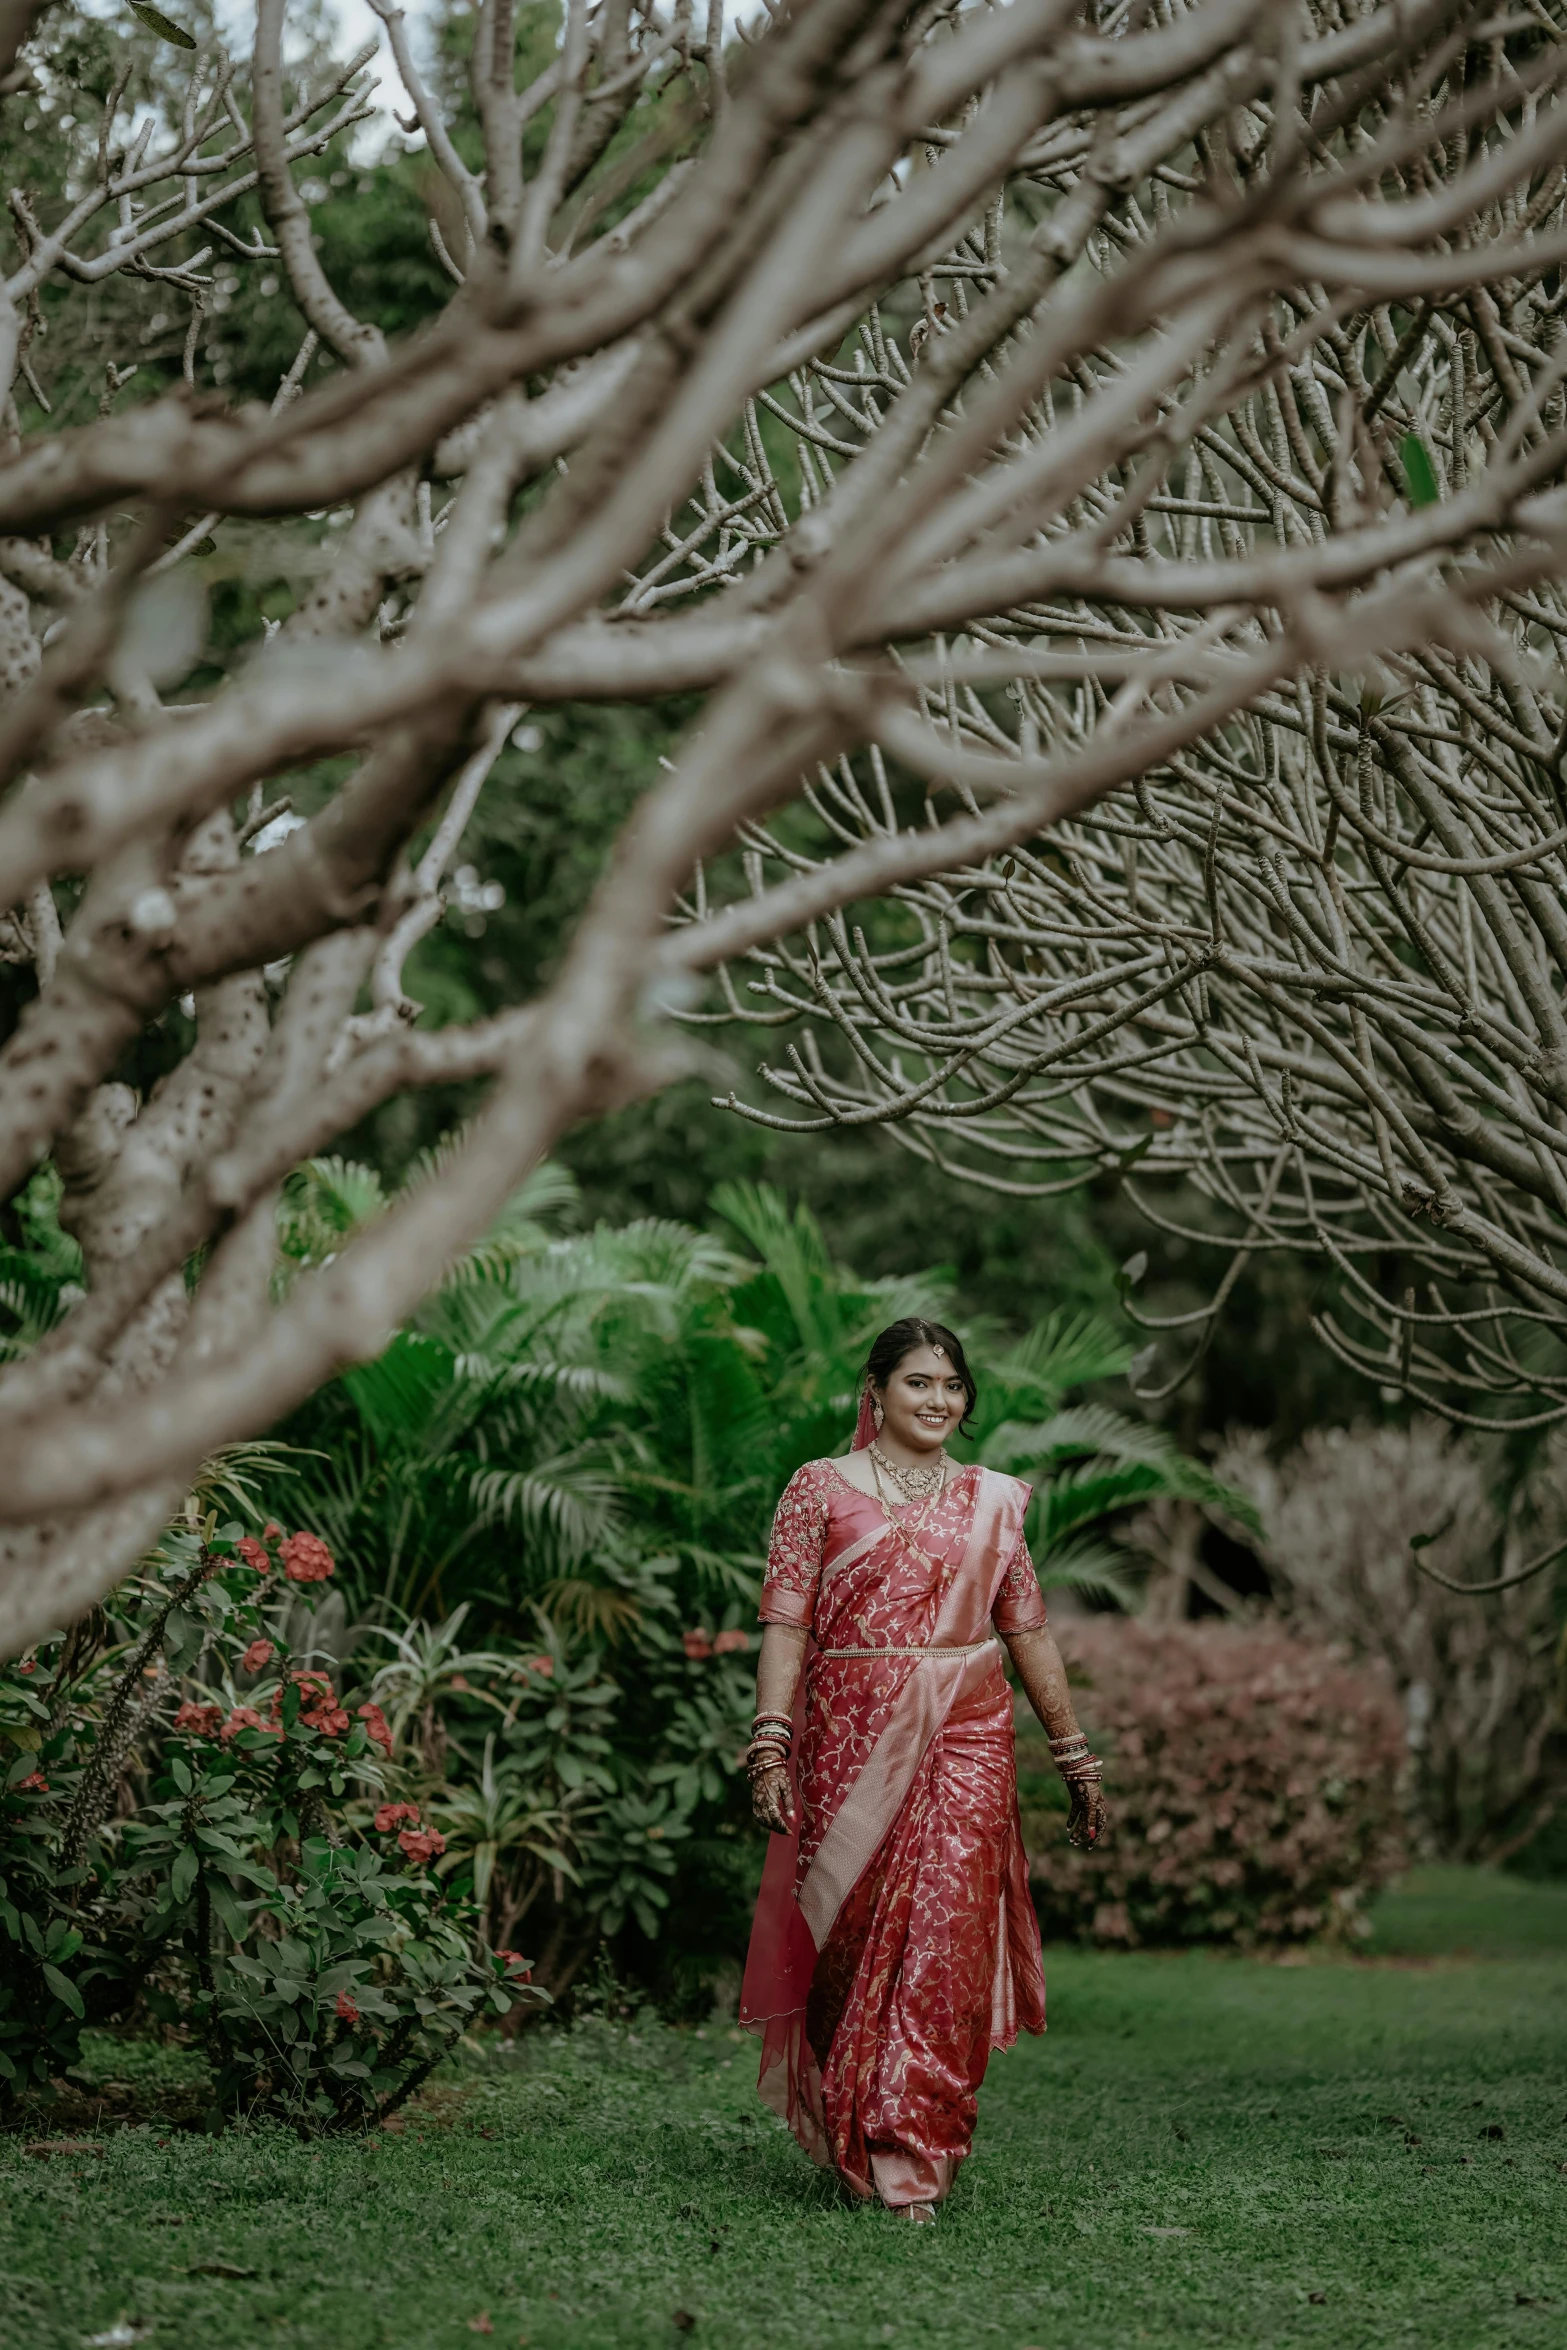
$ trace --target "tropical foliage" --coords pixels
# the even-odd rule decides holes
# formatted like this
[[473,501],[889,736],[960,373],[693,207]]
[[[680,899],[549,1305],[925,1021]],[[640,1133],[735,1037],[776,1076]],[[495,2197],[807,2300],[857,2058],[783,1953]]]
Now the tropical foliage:
[[[750,1620],[771,1507],[801,1461],[843,1449],[867,1346],[876,1329],[905,1312],[955,1314],[949,1277],[940,1271],[870,1282],[834,1265],[815,1217],[765,1185],[720,1184],[711,1204],[731,1240],[662,1220],[572,1234],[553,1230],[572,1205],[568,1178],[545,1169],[476,1253],[453,1268],[440,1295],[374,1364],[345,1373],[286,1432],[302,1449],[296,1489],[351,1566],[357,1600],[415,1616],[467,1601],[503,1620],[538,1607],[568,1635],[614,1647],[661,1615],[720,1630]],[[1036,1483],[1029,1530],[1043,1579],[1121,1588],[1127,1561],[1101,1531],[1117,1513],[1160,1493],[1220,1504],[1246,1518],[1250,1505],[1183,1454],[1164,1431],[1097,1402],[1064,1408],[1072,1392],[1118,1378],[1131,1350],[1100,1316],[1055,1314],[1012,1346],[977,1331],[982,1394],[970,1441],[956,1448]],[[315,1161],[290,1184],[286,1247],[299,1261],[320,1260],[387,1203],[374,1172],[339,1161]]]
[[[471,1887],[494,1942],[530,1935],[546,1982],[563,1989],[602,1936],[636,1929],[620,1963],[645,1967],[642,1938],[664,1935],[663,1971],[707,1977],[741,1935],[757,1857],[736,1768],[749,1721],[754,1610],[773,1504],[796,1466],[844,1447],[865,1355],[875,1330],[904,1313],[958,1315],[945,1273],[866,1281],[834,1262],[815,1217],[768,1186],[731,1182],[715,1189],[712,1232],[661,1219],[575,1232],[569,1180],[545,1169],[376,1363],[349,1371],[292,1423],[294,1505],[327,1531],[344,1563],[347,1643],[381,1658],[374,1682],[397,1732],[409,1786],[449,1833],[444,1867]],[[1136,1576],[1112,1532],[1120,1514],[1161,1493],[1249,1508],[1157,1430],[1080,1394],[1122,1374],[1131,1350],[1101,1317],[1054,1315],[1013,1345],[965,1317],[982,1384],[966,1452],[1034,1482],[1028,1529],[1043,1582],[1128,1599]],[[318,1261],[387,1204],[373,1171],[334,1159],[299,1169],[286,1194],[286,1250],[296,1262]]]
[[[157,1578],[188,1571],[188,1528],[124,1600],[48,1758],[52,1802],[71,1770],[95,1771],[118,1824],[92,1847],[117,1883],[135,1855],[139,1959],[108,1966],[80,1920],[106,1897],[66,1886],[39,1909],[45,1940],[63,1921],[98,2002],[153,1995],[185,2003],[211,2046],[222,2097],[352,2113],[389,2094],[386,2065],[355,2034],[398,2035],[380,1952],[394,1948],[407,1994],[455,2017],[470,1959],[528,1940],[541,1984],[561,1992],[607,1937],[620,1963],[704,2002],[741,1936],[758,1857],[737,1766],[749,1725],[756,1599],[773,1503],[794,1467],[844,1445],[869,1339],[889,1320],[913,1311],[963,1319],[980,1373],[981,1399],[964,1451],[1034,1482],[1029,1532],[1043,1581],[1129,1597],[1129,1559],[1112,1537],[1118,1515],[1161,1493],[1247,1507],[1154,1429],[1082,1395],[1122,1373],[1129,1350],[1102,1318],[1057,1314],[1014,1344],[958,1313],[943,1272],[868,1281],[835,1264],[814,1216],[770,1187],[730,1182],[714,1193],[714,1230],[651,1219],[581,1231],[570,1178],[545,1167],[376,1361],[348,1369],[268,1445],[212,1465],[197,1516],[233,1515],[221,1560],[169,1614],[156,1646],[171,1676],[133,1757],[98,1727],[101,1681],[135,1637]],[[279,1209],[285,1271],[323,1262],[390,1204],[374,1168],[325,1158],[294,1172]],[[45,1174],[35,1184],[7,1298],[19,1348],[46,1329],[76,1262]],[[235,1660],[258,1642],[320,1676],[350,1729],[327,1782],[299,1780],[322,1713],[274,1683],[282,1713],[263,1714]],[[272,1575],[262,1633],[253,1567],[274,1549],[255,1531],[282,1511],[313,1529],[295,1563],[333,1576]],[[391,1804],[425,1856],[411,1893],[364,1822]],[[356,2009],[357,2023],[330,2007],[325,2039],[298,2021],[327,1984]],[[386,1732],[374,1751],[334,1693],[351,1689]],[[28,1781],[35,1759],[22,1744],[12,1780]],[[405,1910],[417,1899],[430,1913],[415,1935]],[[406,2071],[428,2035],[397,2047]],[[237,1708],[260,1717],[223,1735]]]
[[57,1211],[63,1187],[52,1166],[40,1169],[10,1205],[9,1219],[14,1239],[0,1226],[0,1364],[27,1354],[52,1327],[74,1294],[82,1269],[81,1251],[58,1224]]

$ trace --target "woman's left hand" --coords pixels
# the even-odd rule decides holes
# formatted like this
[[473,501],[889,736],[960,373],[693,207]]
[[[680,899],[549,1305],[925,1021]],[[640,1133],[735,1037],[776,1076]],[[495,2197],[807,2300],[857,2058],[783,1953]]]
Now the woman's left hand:
[[779,1765],[758,1774],[752,1781],[752,1806],[755,1819],[775,1834],[791,1834],[794,1826],[794,1803],[789,1773],[786,1767]]
[[1071,1785],[1068,1830],[1069,1843],[1076,1849],[1094,1849],[1105,1841],[1108,1828],[1108,1817],[1100,1785],[1093,1781],[1079,1781]]

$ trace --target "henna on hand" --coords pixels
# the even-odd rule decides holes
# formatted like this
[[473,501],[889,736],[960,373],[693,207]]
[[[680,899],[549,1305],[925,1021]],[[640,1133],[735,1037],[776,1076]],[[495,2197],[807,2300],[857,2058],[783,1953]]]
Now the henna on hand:
[[752,1808],[755,1819],[775,1834],[791,1834],[795,1825],[794,1798],[787,1767],[781,1764],[756,1776],[752,1782]]
[[1067,1838],[1075,1849],[1095,1849],[1107,1839],[1108,1817],[1100,1785],[1096,1781],[1085,1781],[1071,1783]]

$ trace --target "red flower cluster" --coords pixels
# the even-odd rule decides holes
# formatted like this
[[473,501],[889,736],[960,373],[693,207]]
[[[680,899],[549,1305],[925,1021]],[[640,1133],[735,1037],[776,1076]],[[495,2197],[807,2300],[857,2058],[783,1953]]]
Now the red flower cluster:
[[24,1660],[19,1663],[17,1667],[18,1672],[24,1676],[30,1675],[37,1669],[36,1660]]
[[285,1538],[277,1521],[268,1521],[260,1539],[245,1535],[236,1544],[238,1557],[260,1574],[269,1574],[275,1562],[268,1546],[276,1544],[278,1559],[287,1578],[298,1583],[321,1582],[333,1575],[335,1563],[329,1545],[318,1535],[301,1531]]
[[684,1651],[689,1660],[704,1660],[712,1656],[714,1649],[712,1637],[705,1628],[697,1627],[688,1630],[682,1635]]
[[[326,1735],[336,1736],[348,1732],[351,1717],[339,1703],[332,1683],[324,1674],[311,1670],[302,1669],[290,1672],[289,1679],[301,1692],[300,1722]],[[272,1709],[275,1718],[281,1712],[282,1694],[280,1689],[273,1698]]]
[[508,1973],[516,1979],[526,1982],[531,1980],[532,1970],[530,1962],[521,1954],[509,1949],[498,1949],[493,1955],[505,1963]]
[[405,1822],[416,1827],[421,1819],[418,1806],[404,1802],[388,1802],[380,1805],[374,1816],[374,1825],[377,1833],[388,1833]]
[[275,1652],[274,1643],[264,1638],[258,1638],[249,1644],[239,1660],[241,1669],[250,1674],[259,1674],[271,1660]]
[[367,1736],[370,1742],[380,1747],[388,1759],[393,1753],[392,1735],[381,1708],[371,1701],[357,1708],[358,1717],[366,1723]]
[[49,1792],[49,1783],[42,1773],[36,1770],[16,1783],[13,1792],[24,1792],[45,1793]]
[[544,1678],[552,1678],[555,1670],[554,1659],[548,1654],[540,1654],[521,1659],[520,1672],[532,1672]]
[[264,1717],[252,1707],[239,1706],[234,1709],[222,1726],[220,1736],[222,1742],[227,1743],[242,1730],[251,1729],[279,1737],[283,1734],[279,1723]]
[[203,1704],[187,1700],[180,1704],[173,1721],[172,1729],[207,1738],[218,1736],[222,1720],[222,1708],[215,1703]]
[[407,1859],[417,1865],[425,1865],[446,1851],[446,1839],[438,1831],[431,1829],[408,1828],[401,1831],[398,1837],[399,1846]]
[[337,2016],[346,2023],[357,2024],[361,2021],[360,2011],[346,1991],[338,1991],[335,2004]]
[[712,1645],[712,1654],[717,1655],[748,1652],[750,1645],[750,1635],[741,1629],[735,1628],[721,1631],[715,1636]]
[[328,1545],[318,1536],[305,1532],[297,1532],[280,1543],[279,1552],[285,1576],[298,1583],[310,1583],[324,1581],[334,1573],[334,1560]]

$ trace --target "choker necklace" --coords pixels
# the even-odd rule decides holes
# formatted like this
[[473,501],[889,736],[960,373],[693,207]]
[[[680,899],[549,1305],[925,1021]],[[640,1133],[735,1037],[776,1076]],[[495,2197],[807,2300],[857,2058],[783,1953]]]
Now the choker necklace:
[[886,1475],[906,1503],[917,1503],[931,1500],[944,1485],[948,1463],[943,1453],[929,1468],[906,1468],[892,1462],[881,1449],[879,1444],[873,1441],[867,1449],[875,1472]]

